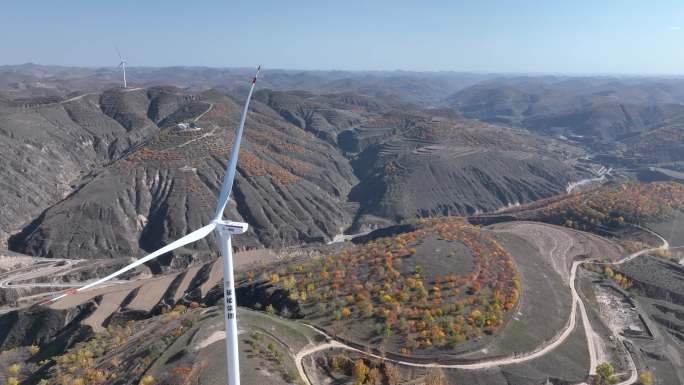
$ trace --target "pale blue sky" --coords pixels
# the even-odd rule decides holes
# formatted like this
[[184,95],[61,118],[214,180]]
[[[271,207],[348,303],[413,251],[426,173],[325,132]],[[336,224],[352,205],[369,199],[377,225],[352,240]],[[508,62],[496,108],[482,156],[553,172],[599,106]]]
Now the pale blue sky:
[[492,72],[613,73],[642,74],[684,74],[684,0],[646,1],[624,0],[416,1],[386,0],[344,1],[240,1],[118,0],[114,1],[82,0],[19,1],[5,0],[0,7],[0,64],[35,63],[92,66],[118,64],[114,45],[119,46],[131,66],[197,65],[219,67],[252,66],[261,63],[270,68],[368,70],[440,70]]

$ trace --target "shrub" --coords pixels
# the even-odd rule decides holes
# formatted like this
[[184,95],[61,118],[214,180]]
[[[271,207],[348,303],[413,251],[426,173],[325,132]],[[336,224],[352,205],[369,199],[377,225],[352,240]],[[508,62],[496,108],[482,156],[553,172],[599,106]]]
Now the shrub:
[[164,314],[163,321],[164,323],[168,323],[179,319],[181,315],[181,313],[174,310],[170,311],[169,311]]
[[10,365],[7,370],[11,375],[18,375],[21,370],[21,365],[17,363],[13,363],[15,364]]
[[652,385],[653,383],[653,377],[651,372],[650,371],[646,371],[642,373],[641,373],[639,377],[639,383],[642,385]]

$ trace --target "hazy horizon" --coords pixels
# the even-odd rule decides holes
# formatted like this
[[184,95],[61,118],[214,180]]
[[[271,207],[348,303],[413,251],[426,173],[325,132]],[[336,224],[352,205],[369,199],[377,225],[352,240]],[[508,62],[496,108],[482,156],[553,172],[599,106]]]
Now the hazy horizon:
[[679,47],[684,36],[684,4],[669,0],[656,4],[633,0],[600,2],[582,1],[561,4],[528,0],[514,3],[497,1],[455,3],[444,1],[418,2],[349,2],[344,4],[307,2],[289,4],[267,1],[255,4],[208,1],[186,4],[178,1],[137,3],[127,0],[109,4],[76,1],[61,4],[42,3],[38,13],[33,2],[8,4],[0,17],[0,32],[13,38],[0,41],[1,64],[16,65],[29,62],[50,65],[89,67],[112,67],[119,63],[115,46],[120,48],[130,67],[175,67],[247,68],[262,64],[267,68],[333,71],[384,71],[493,73],[500,74],[668,76],[684,76],[684,54]]
[[[370,73],[387,74],[395,73],[418,74],[461,74],[486,75],[544,77],[542,76],[561,77],[605,77],[628,78],[684,78],[684,73],[601,73],[579,72],[514,72],[492,71],[440,70],[416,70],[394,69],[374,69],[370,70],[358,69],[323,69],[283,68],[271,68],[261,65],[262,71],[305,72],[338,72],[356,74]],[[127,71],[138,69],[150,70],[172,68],[226,70],[241,70],[250,71],[256,68],[251,66],[223,66],[201,65],[163,65],[137,66],[127,65]],[[45,63],[25,62],[26,63],[8,64],[0,63],[0,67],[18,67],[31,65],[47,67],[54,67],[97,70],[104,69],[110,69],[114,71],[120,71],[117,66],[99,65],[66,65]]]

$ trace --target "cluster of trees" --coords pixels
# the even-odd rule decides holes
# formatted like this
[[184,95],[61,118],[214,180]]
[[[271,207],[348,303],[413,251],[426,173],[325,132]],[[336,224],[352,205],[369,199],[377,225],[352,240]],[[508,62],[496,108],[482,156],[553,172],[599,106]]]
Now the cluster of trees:
[[[484,333],[491,334],[503,325],[505,313],[516,306],[521,288],[519,274],[509,253],[494,240],[475,227],[447,219],[423,221],[417,230],[373,241],[367,244],[305,264],[290,264],[286,270],[271,274],[270,283],[287,291],[291,300],[298,301],[307,314],[321,316],[328,315],[336,321],[355,319],[371,319],[375,321],[377,334],[385,338],[397,335],[403,339],[402,353],[409,354],[415,349],[424,349],[432,347],[454,347],[463,341],[480,338]],[[428,276],[418,264],[419,258],[415,245],[429,236],[443,242],[458,242],[468,247],[472,256],[474,268],[466,275],[450,274]]]
[[353,385],[399,385],[402,380],[398,367],[389,363],[371,362],[367,362],[362,359],[353,360],[345,354],[338,354],[328,358],[328,365],[332,371],[341,374],[351,377]]
[[[89,385],[108,384],[121,381],[130,382],[132,376],[137,377],[140,385],[153,385],[157,382],[153,376],[143,374],[165,349],[193,325],[196,313],[188,310],[200,306],[192,302],[188,307],[179,305],[165,312],[161,317],[159,323],[141,324],[145,330],[139,329],[138,324],[131,321],[121,326],[109,326],[86,341],[79,343],[61,355],[42,360],[38,362],[30,358],[40,353],[40,347],[35,345],[24,348],[24,357],[16,356],[21,360],[5,369],[11,375],[5,378],[5,383],[17,385],[30,376],[49,374],[49,377],[38,381],[38,385]],[[119,352],[133,358],[124,362],[114,352]],[[137,336],[150,336],[147,340]],[[151,345],[144,341],[155,341]],[[51,368],[47,372],[44,368]]]
[[132,162],[139,161],[166,161],[181,160],[185,158],[185,157],[181,152],[177,151],[168,150],[162,151],[156,151],[152,149],[145,147],[135,152],[125,159]]
[[[606,385],[617,384],[619,381],[619,379],[615,372],[614,368],[609,362],[605,362],[597,365],[597,372],[596,376],[594,380],[594,384],[599,385]],[[638,384],[643,385],[653,385],[653,374],[649,371],[645,371],[640,373],[638,379]]]
[[303,175],[312,171],[313,168],[311,164],[297,158],[298,155],[302,155],[310,152],[306,148],[291,142],[279,132],[274,135],[273,133],[266,134],[256,130],[250,130],[245,133],[246,137],[252,144],[257,153],[272,160],[276,163],[267,168],[268,173],[272,173],[276,178],[285,178],[284,181],[277,180],[282,183],[288,183],[292,181],[292,177]]
[[252,153],[246,151],[241,153],[238,165],[239,170],[248,176],[253,177],[268,175],[278,184],[288,184],[296,181],[300,179],[299,177],[291,173],[285,169],[275,164],[267,162],[258,157]]
[[663,259],[670,260],[676,262],[678,262],[678,258],[674,256],[673,255],[671,251],[666,249],[661,248],[654,250],[654,251],[650,253],[655,256]]
[[[249,176],[259,176],[270,175],[276,183],[287,184],[300,180],[299,176],[313,170],[311,165],[292,156],[292,154],[305,154],[307,149],[289,141],[285,135],[278,133],[274,135],[257,130],[250,130],[245,133],[246,139],[253,143],[255,152],[244,151],[240,156],[238,167]],[[178,142],[178,135],[174,133],[162,133],[154,142],[126,157],[127,163],[142,161],[170,161],[187,159],[189,153],[185,151],[179,151],[174,142]],[[201,145],[207,147],[203,154],[209,153],[213,155],[224,156],[230,152],[232,146],[233,132],[222,134],[225,139],[225,143],[220,143],[213,141],[208,141]],[[202,119],[208,119],[220,126],[229,116],[226,106],[218,102]]]
[[577,193],[561,198],[555,198],[523,206],[515,210],[522,212],[524,217],[565,226],[581,230],[591,230],[601,226],[606,227],[619,227],[626,223],[638,224],[648,220],[662,220],[668,218],[674,209],[684,209],[684,185],[668,182],[641,183],[637,182],[626,182],[620,184],[601,187],[590,191]]
[[314,169],[311,165],[300,160],[292,157],[276,153],[271,153],[271,157],[275,159],[280,165],[289,171],[298,175],[306,174],[310,172]]
[[86,342],[78,345],[64,354],[54,358],[55,383],[60,385],[87,384],[107,384],[118,379],[117,369],[122,362],[114,359],[105,366],[100,365],[99,358],[114,349],[124,346],[134,332],[132,321],[122,327],[109,326],[105,332]]
[[[349,356],[341,353],[328,358],[327,361],[328,365],[333,372],[345,375],[351,378],[353,385],[398,385],[405,382],[397,366],[386,362],[381,362],[373,360],[369,362],[363,359],[352,360]],[[439,368],[431,368],[426,370],[425,374],[420,382],[410,381],[413,383],[427,385],[447,385],[447,379],[444,371]]]
[[618,273],[613,271],[610,267],[606,266],[603,270],[603,275],[607,278],[612,280],[618,284],[618,285],[624,289],[628,289],[632,287],[632,283],[629,279],[622,275]]
[[30,346],[11,349],[7,351],[3,351],[0,355],[2,363],[0,365],[0,379],[4,380],[4,383],[10,385],[18,385],[30,375],[36,371],[39,366],[29,358],[36,356],[40,351],[40,347],[33,345]]
[[[161,133],[151,142],[144,147],[130,154],[124,159],[129,162],[148,161],[155,161],[159,162],[179,160],[183,160],[193,156],[193,151],[181,151],[177,146],[189,140],[189,136],[184,136],[170,131],[166,131]],[[209,150],[216,150],[218,146],[214,145]],[[199,133],[192,133],[190,135],[199,137]]]
[[276,136],[270,135],[266,135],[257,131],[252,130],[244,133],[258,154],[262,154],[275,161],[281,166],[289,171],[298,175],[302,175],[309,172],[313,169],[312,165],[296,158],[296,155],[306,154],[307,150],[303,147],[293,143],[286,142]]
[[283,131],[278,130],[267,133],[269,134],[255,130],[247,130],[244,135],[251,143],[258,144],[262,149],[267,147],[273,150],[268,152],[273,152],[281,154],[303,154],[307,152],[307,149],[294,143],[288,141],[287,136]]

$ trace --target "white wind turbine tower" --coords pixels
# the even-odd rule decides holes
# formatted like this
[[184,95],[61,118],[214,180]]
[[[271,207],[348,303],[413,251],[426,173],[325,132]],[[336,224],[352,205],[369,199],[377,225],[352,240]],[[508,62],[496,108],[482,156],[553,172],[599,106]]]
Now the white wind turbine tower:
[[204,238],[214,230],[217,234],[223,259],[224,311],[226,338],[228,385],[240,385],[237,324],[231,237],[246,232],[248,224],[223,220],[223,213],[229,199],[235,175],[239,149],[249,104],[260,70],[260,65],[253,79],[235,136],[229,161],[225,171],[216,211],[213,218],[209,224],[128,265],[121,269],[103,278],[76,289],[70,290],[56,297],[42,303],[49,304],[69,295],[81,292],[110,280],[153,259],[178,248]]
[[116,47],[117,53],[119,57],[120,61],[119,65],[117,66],[120,67],[122,69],[123,81],[123,87],[126,88],[127,88],[126,74],[126,66],[127,62],[123,59],[119,50],[118,47]]

